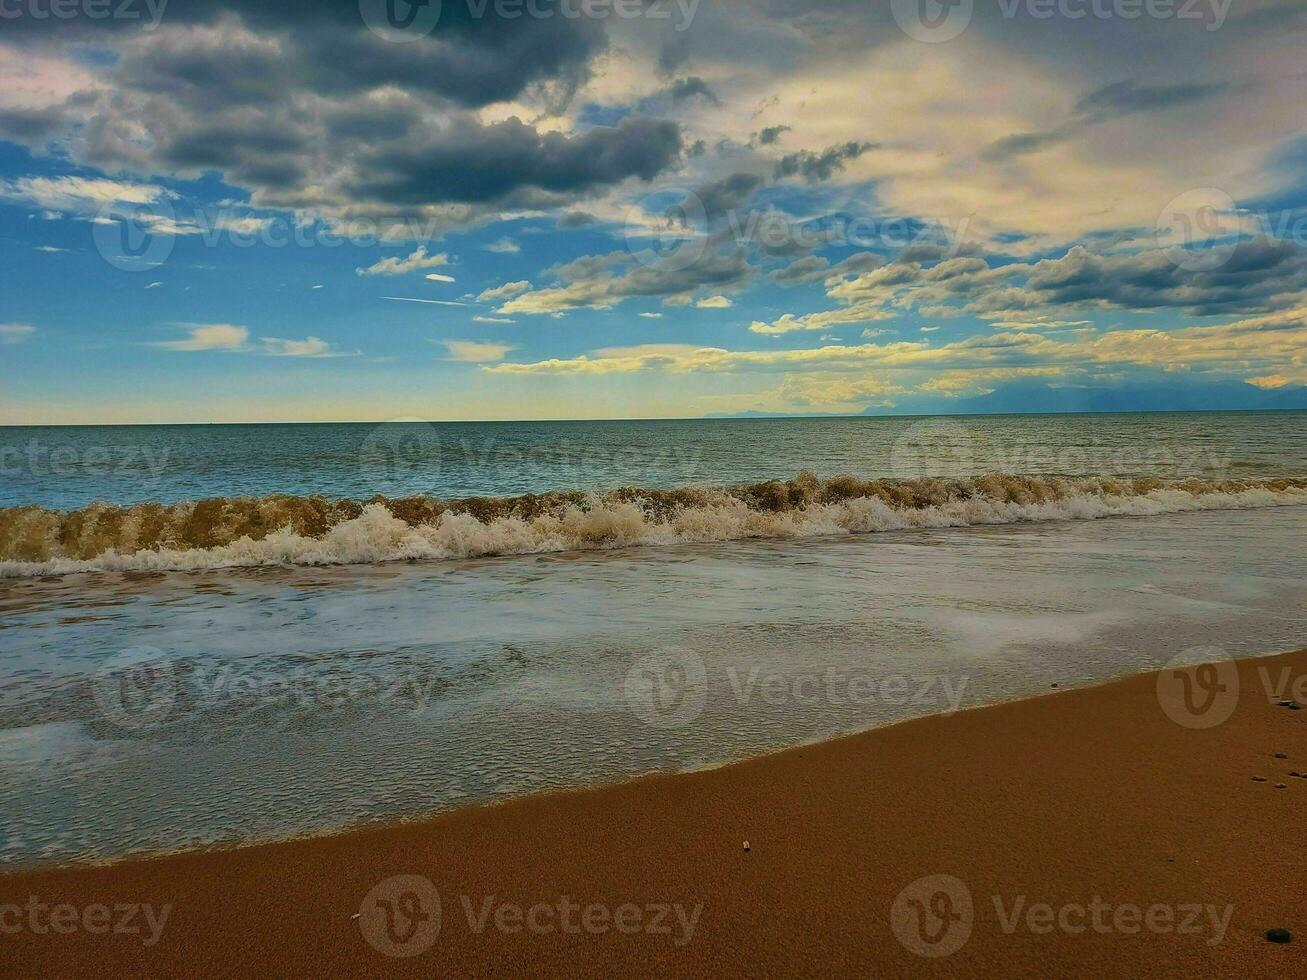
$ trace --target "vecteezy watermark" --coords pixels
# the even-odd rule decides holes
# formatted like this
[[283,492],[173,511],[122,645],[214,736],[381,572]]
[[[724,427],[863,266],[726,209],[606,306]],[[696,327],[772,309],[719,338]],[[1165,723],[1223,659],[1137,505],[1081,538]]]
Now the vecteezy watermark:
[[69,903],[47,904],[35,895],[30,895],[25,903],[0,903],[0,935],[17,935],[25,932],[40,936],[67,935],[80,931],[92,935],[138,936],[145,947],[155,946],[161,938],[174,906],[168,903],[156,907],[149,903],[134,902],[109,904],[91,903],[80,905]]
[[106,719],[120,728],[129,731],[145,730],[163,723],[172,713],[177,700],[178,688],[176,673],[173,662],[158,647],[138,646],[126,650],[103,663],[93,677],[90,686],[93,699]]
[[[868,706],[878,704],[915,707],[951,713],[960,709],[970,679],[965,676],[878,674],[829,667],[809,670],[767,671],[757,665],[726,665],[722,669],[727,688],[737,705],[791,706]],[[708,667],[700,654],[683,647],[666,647],[638,657],[625,672],[622,695],[633,714],[651,727],[662,729],[682,728],[694,722],[705,710],[710,686]]]
[[1157,674],[1156,687],[1158,701],[1164,712],[1173,721],[1187,728],[1200,729],[1218,726],[1230,717],[1238,704],[1240,683],[1239,671],[1226,652],[1219,647],[1203,646],[1186,649],[1173,658],[1168,666]]
[[[1157,699],[1164,713],[1174,722],[1187,728],[1202,729],[1218,726],[1230,718],[1238,705],[1241,694],[1240,670],[1224,649],[1214,646],[1199,646],[1187,649],[1176,655],[1156,676]],[[1249,691],[1250,696],[1262,696],[1272,705],[1307,707],[1307,664],[1280,666],[1273,671],[1269,666],[1258,664],[1255,670],[1261,692]]]
[[806,253],[822,247],[845,246],[868,250],[903,250],[915,245],[936,245],[939,258],[954,258],[968,243],[971,215],[952,220],[942,218],[916,219],[833,214],[815,218],[796,218],[774,207],[730,209],[710,212],[699,193],[687,187],[664,187],[635,199],[626,212],[624,234],[627,250],[641,266],[665,272],[675,272],[690,268],[728,246],[739,248],[755,246],[769,253],[790,255]]
[[437,28],[447,8],[457,8],[457,19],[538,20],[566,19],[621,20],[645,20],[670,23],[675,31],[682,32],[689,28],[697,12],[700,0],[359,0],[360,15],[367,27],[384,40],[394,43],[411,43],[431,35]]
[[0,477],[13,479],[25,476],[35,477],[128,476],[157,483],[168,466],[171,450],[165,447],[125,445],[75,446],[53,446],[34,438],[21,445],[0,446]]
[[974,10],[974,0],[891,0],[891,12],[900,29],[912,39],[928,43],[940,43],[952,40],[960,35],[970,23]]
[[[992,894],[989,900],[999,930],[1007,936],[1022,932],[1037,936],[1059,933],[1067,935],[1099,934],[1131,936],[1145,933],[1199,938],[1210,947],[1222,943],[1235,910],[1232,904],[1221,906],[1207,902],[1107,902],[1099,895],[1067,901],[1032,900],[1026,895]],[[902,947],[925,958],[941,958],[954,954],[967,943],[981,919],[970,888],[961,879],[944,873],[921,877],[908,884],[893,901],[889,916],[890,926]]]
[[918,878],[903,889],[893,902],[890,912],[890,926],[900,944],[913,953],[928,958],[938,958],[950,955],[962,947],[970,937],[974,922],[974,910],[970,889],[956,876],[937,874]]
[[[548,901],[516,902],[493,895],[462,895],[456,901],[462,916],[451,917],[448,926],[465,925],[470,934],[480,936],[492,931],[507,935],[527,933],[538,936],[565,935],[645,935],[665,937],[677,949],[691,942],[703,911],[702,904],[626,902],[614,905],[602,902],[582,902],[564,894]],[[357,918],[364,941],[385,955],[400,958],[414,957],[431,949],[439,936],[444,918],[439,894],[433,883],[423,876],[410,874],[391,877],[376,884],[362,900]]]
[[145,21],[143,29],[151,31],[159,26],[169,0],[0,0],[0,20],[30,19],[35,21],[58,20],[64,21],[77,19],[104,20]]
[[950,418],[931,418],[911,423],[895,440],[890,450],[889,473],[897,479],[917,479],[928,476],[972,474],[977,472],[978,446],[972,427]]
[[439,934],[441,923],[441,905],[438,892],[430,880],[422,876],[409,874],[390,877],[376,884],[363,899],[358,912],[359,927],[364,939],[376,950],[388,956],[402,958],[416,956],[430,949]]
[[181,663],[156,647],[133,647],[106,661],[89,681],[92,698],[103,718],[124,731],[138,733],[209,713],[221,713],[226,720],[259,713],[321,717],[329,713],[363,708],[416,714],[428,706],[444,686],[445,680],[414,665],[402,667],[369,664],[366,668],[334,666],[332,670],[289,669],[264,669],[230,661],[208,664]]
[[460,220],[468,212],[465,205],[450,205],[434,218],[418,218],[411,215],[386,218],[352,216],[330,217],[311,212],[293,214],[254,212],[248,207],[222,206],[191,209],[181,197],[164,192],[146,201],[111,201],[102,206],[91,221],[93,244],[105,261],[124,272],[144,272],[168,262],[179,239],[190,239],[209,249],[226,243],[235,248],[372,248],[409,242],[431,242],[440,239],[444,222]]
[[1235,450],[1189,442],[1113,443],[1098,435],[1060,446],[1043,430],[1029,438],[1001,434],[985,424],[958,417],[935,417],[906,422],[889,449],[887,474],[900,481],[927,478],[967,478],[989,473],[1088,477],[1163,476],[1219,478],[1229,474],[1235,459]]
[[1228,193],[1217,188],[1201,187],[1187,190],[1171,199],[1158,214],[1154,236],[1167,258],[1178,268],[1193,272],[1210,272],[1222,268],[1233,258],[1241,242],[1254,238],[1291,243],[1307,249],[1307,216],[1294,209],[1269,210],[1240,207]]
[[636,716],[651,727],[660,729],[679,728],[691,723],[701,714],[706,703],[708,685],[706,665],[701,657],[694,651],[679,647],[666,647],[649,653],[637,659],[626,672],[623,687],[625,701]]
[[900,29],[910,38],[927,43],[941,43],[953,40],[962,34],[972,22],[978,8],[993,4],[1003,19],[1008,20],[1024,17],[1037,21],[1060,19],[1072,21],[1094,20],[1105,21],[1114,20],[1133,21],[1143,19],[1184,22],[1200,25],[1208,32],[1222,28],[1234,0],[891,0],[891,12]]
[[370,432],[358,451],[359,469],[369,492],[391,496],[423,493],[443,497],[438,484],[463,485],[465,494],[505,482],[518,487],[571,490],[600,479],[608,486],[638,484],[652,474],[676,474],[683,484],[696,480],[703,466],[702,448],[674,443],[653,449],[633,450],[629,444],[616,443],[607,445],[576,435],[519,441],[492,435],[471,438],[417,418],[397,418],[380,424]]
[[432,487],[439,476],[441,465],[441,440],[437,426],[423,420],[414,418],[397,418],[383,423],[370,432],[359,451],[359,468],[371,492],[389,495],[412,493],[423,487]]

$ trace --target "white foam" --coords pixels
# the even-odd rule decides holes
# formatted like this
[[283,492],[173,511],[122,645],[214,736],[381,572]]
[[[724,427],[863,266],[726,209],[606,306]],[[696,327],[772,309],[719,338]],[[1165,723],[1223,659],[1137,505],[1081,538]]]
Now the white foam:
[[443,513],[435,524],[413,526],[396,517],[381,503],[368,504],[357,518],[341,522],[319,538],[302,536],[286,527],[258,540],[246,537],[212,548],[140,550],[126,555],[110,550],[90,559],[54,558],[44,561],[0,561],[0,579],[92,572],[190,570],[277,565],[321,565],[364,564],[404,560],[434,560],[696,542],[715,542],[753,538],[801,538],[911,529],[1095,519],[1120,516],[1145,516],[1201,510],[1235,510],[1307,504],[1307,488],[1289,487],[1196,492],[1170,487],[1132,495],[1085,493],[1037,503],[1021,503],[975,496],[917,508],[895,508],[877,497],[864,497],[782,511],[751,509],[742,500],[726,498],[712,505],[685,507],[659,519],[636,504],[596,501],[588,507],[569,506],[560,512],[531,518],[505,517],[484,522],[466,513]]

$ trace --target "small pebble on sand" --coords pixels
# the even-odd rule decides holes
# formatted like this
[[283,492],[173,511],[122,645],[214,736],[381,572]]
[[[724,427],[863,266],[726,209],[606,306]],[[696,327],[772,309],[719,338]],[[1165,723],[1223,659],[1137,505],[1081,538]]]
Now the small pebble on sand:
[[1287,929],[1279,928],[1275,928],[1267,931],[1264,935],[1269,942],[1282,944],[1289,943],[1292,939],[1292,935]]
[[1266,777],[1262,776],[1253,776],[1251,781],[1261,782],[1265,782],[1267,781]]

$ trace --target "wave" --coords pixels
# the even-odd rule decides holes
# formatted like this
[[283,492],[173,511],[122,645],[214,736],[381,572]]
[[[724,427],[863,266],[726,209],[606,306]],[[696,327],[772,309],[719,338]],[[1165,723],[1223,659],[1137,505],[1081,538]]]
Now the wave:
[[379,496],[365,502],[277,495],[259,498],[219,498],[173,504],[95,505],[69,513],[34,506],[0,509],[0,579],[104,571],[156,571],[280,565],[327,565],[523,554],[758,538],[799,538],[909,529],[1089,519],[1307,504],[1307,478],[1255,480],[1064,478],[993,474],[973,479],[867,480],[844,476],[821,479],[805,471],[793,480],[724,487],[692,487],[670,490],[629,487],[601,493],[565,491],[509,497],[442,500],[424,496],[390,500]]

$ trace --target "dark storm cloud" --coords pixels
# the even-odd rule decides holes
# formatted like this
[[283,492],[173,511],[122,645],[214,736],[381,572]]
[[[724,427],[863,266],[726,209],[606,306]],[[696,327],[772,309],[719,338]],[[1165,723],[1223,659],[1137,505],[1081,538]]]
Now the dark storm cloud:
[[777,125],[763,128],[757,135],[757,141],[759,145],[770,145],[776,143],[784,132],[791,130],[791,127],[786,125]]
[[649,181],[674,162],[681,153],[681,135],[675,122],[629,117],[616,127],[598,127],[577,136],[541,132],[515,118],[486,127],[466,118],[441,131],[423,133],[414,141],[360,152],[355,176],[346,184],[350,195],[397,206],[458,202],[479,203],[532,200],[534,195],[575,195],[635,177]]
[[679,104],[688,99],[696,96],[701,97],[714,106],[718,106],[722,104],[720,100],[709,86],[701,77],[691,76],[673,82],[669,89],[673,104]]
[[824,281],[828,278],[862,274],[873,270],[882,265],[884,260],[879,256],[869,252],[856,253],[833,265],[823,256],[807,256],[799,259],[782,268],[774,270],[769,276],[772,280],[783,285],[807,284]]
[[748,173],[734,173],[720,180],[699,187],[694,192],[708,220],[713,219],[728,212],[741,210],[751,195],[763,182],[762,178]]
[[829,147],[819,153],[805,150],[783,157],[776,165],[775,172],[777,179],[800,175],[805,181],[816,182],[828,180],[836,173],[842,170],[848,161],[855,159],[867,151],[877,148],[875,143],[850,141]]
[[1016,157],[1036,153],[1067,141],[1086,129],[1110,120],[1142,112],[1159,112],[1211,98],[1227,90],[1226,84],[1179,84],[1141,85],[1131,79],[1108,85],[1089,93],[1077,102],[1070,118],[1049,130],[1013,134],[996,141],[980,152],[981,158],[993,162],[1001,162]]
[[0,137],[31,146],[38,147],[67,128],[68,121],[62,110],[9,108],[0,110]]
[[1173,261],[1174,255],[1158,250],[1132,255],[1102,256],[1077,246],[1060,259],[1040,261],[1033,266],[1024,286],[1032,301],[1039,304],[1097,304],[1139,309],[1172,307],[1197,315],[1258,312],[1279,308],[1275,297],[1307,290],[1307,252],[1291,242],[1261,239],[1240,242],[1221,266],[1210,270],[1185,268]]

